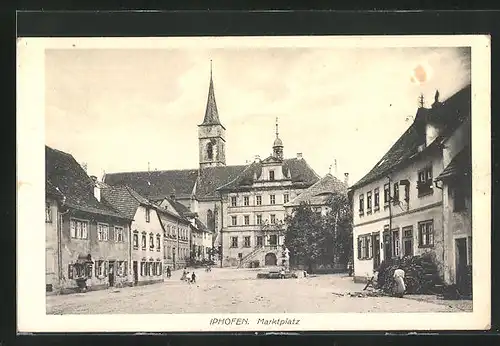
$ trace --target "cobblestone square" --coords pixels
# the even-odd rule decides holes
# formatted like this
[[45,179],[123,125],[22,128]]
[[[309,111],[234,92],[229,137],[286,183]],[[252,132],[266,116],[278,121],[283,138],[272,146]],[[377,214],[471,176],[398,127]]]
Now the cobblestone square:
[[195,271],[198,278],[196,285],[180,281],[181,271],[172,272],[172,278],[162,283],[143,286],[104,290],[68,295],[47,296],[47,314],[132,314],[221,313],[339,313],[354,312],[358,313],[379,312],[401,313],[406,312],[451,312],[472,311],[472,301],[443,301],[431,296],[405,296],[405,298],[379,297],[356,298],[342,295],[349,292],[358,292],[363,290],[364,285],[354,283],[352,279],[342,274],[322,275],[296,279],[256,279],[259,270],[214,268],[208,273],[201,269]]

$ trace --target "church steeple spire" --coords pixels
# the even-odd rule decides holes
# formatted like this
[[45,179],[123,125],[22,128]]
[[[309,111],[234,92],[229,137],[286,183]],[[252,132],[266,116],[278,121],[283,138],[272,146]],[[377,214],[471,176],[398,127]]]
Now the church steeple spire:
[[283,144],[280,138],[279,139],[278,122],[278,118],[276,118],[276,138],[273,144],[273,156],[282,160],[283,158]]
[[221,123],[218,115],[218,111],[216,103],[214,89],[212,73],[212,59],[210,62],[210,80],[208,96],[207,101],[205,114],[204,119],[202,125],[221,125]]

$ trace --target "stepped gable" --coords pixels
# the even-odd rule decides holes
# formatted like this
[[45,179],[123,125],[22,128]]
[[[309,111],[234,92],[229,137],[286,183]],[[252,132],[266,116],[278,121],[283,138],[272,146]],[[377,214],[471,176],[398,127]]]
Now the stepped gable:
[[127,218],[118,211],[102,202],[98,201],[94,195],[94,182],[87,174],[81,166],[72,155],[46,146],[45,149],[46,175],[46,193],[55,194],[64,200],[65,205],[75,209],[95,214],[123,218]]

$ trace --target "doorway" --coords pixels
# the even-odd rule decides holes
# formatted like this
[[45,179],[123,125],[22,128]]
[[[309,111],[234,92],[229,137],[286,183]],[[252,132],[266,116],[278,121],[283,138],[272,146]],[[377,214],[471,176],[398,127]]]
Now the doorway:
[[269,253],[265,255],[265,265],[268,266],[276,266],[277,264],[277,258],[275,254],[273,253]]
[[133,271],[134,281],[134,285],[137,285],[138,283],[138,263],[137,261],[133,261]]
[[380,234],[378,233],[374,233],[376,234],[373,234],[372,244],[373,248],[373,269],[376,270],[379,268],[381,260],[380,255]]
[[115,267],[115,261],[109,261],[109,266],[108,277],[109,285],[110,287],[114,287],[115,281],[114,269]]
[[390,260],[392,257],[392,251],[391,236],[389,230],[385,230],[383,233],[384,254],[384,260]]
[[461,238],[455,239],[455,259],[456,281],[457,287],[459,291],[463,293],[467,291],[467,279],[466,281],[467,273],[467,242],[465,237]]

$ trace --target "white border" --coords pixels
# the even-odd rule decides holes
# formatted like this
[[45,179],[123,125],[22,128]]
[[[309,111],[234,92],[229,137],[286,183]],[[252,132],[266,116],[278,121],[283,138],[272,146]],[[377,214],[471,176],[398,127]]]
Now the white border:
[[[386,330],[457,330],[488,329],[490,325],[490,257],[491,212],[490,113],[490,37],[482,35],[448,35],[444,36],[355,36],[263,37],[151,38],[19,38],[17,48],[17,171],[18,214],[17,245],[17,319],[19,332],[87,332],[110,331],[124,332],[135,331],[147,332],[170,331],[255,331]],[[99,48],[103,49],[216,48],[235,47],[242,48],[299,47],[383,48],[390,47],[471,47],[472,103],[473,207],[473,226],[475,230],[473,244],[473,280],[474,300],[472,313],[461,313],[337,314],[244,314],[110,315],[46,315],[43,260],[35,260],[45,258],[44,247],[45,238],[44,223],[36,220],[44,220],[44,145],[45,141],[44,114],[44,49],[78,49]],[[210,326],[209,321],[211,317],[249,318],[251,325]],[[267,326],[256,324],[257,318],[279,318],[300,318],[300,325]]]

